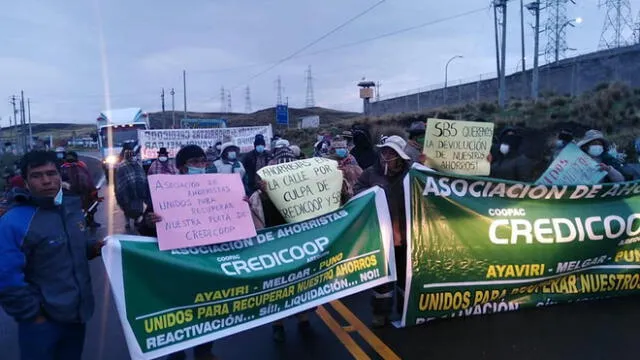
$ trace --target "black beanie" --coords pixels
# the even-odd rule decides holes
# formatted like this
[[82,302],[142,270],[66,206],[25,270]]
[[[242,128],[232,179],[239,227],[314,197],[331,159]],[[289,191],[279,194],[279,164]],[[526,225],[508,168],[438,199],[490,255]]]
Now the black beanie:
[[265,146],[266,144],[264,137],[262,134],[257,134],[254,139],[254,146],[261,145]]
[[199,158],[206,157],[204,150],[200,147],[196,145],[188,145],[179,150],[176,156],[175,160],[177,168],[180,168],[186,164],[187,160],[194,158]]

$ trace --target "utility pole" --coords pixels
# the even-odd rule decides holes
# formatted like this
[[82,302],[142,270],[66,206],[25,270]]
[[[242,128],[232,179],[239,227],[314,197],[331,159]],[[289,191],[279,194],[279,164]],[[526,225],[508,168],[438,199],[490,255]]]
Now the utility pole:
[[165,93],[164,88],[162,88],[161,93],[161,105],[162,111],[164,114],[165,110]]
[[227,99],[228,103],[227,106],[227,110],[230,114],[232,111],[232,98],[230,90],[228,90],[227,93]]
[[311,108],[315,106],[314,92],[313,85],[313,81],[311,65],[309,65],[306,74],[306,96],[305,107],[307,108]]
[[[13,108],[13,126],[11,129],[11,134],[10,138],[13,146],[15,146],[16,140],[16,134],[17,118],[18,112],[16,106],[17,97],[13,94],[10,98],[10,103],[12,104]],[[10,127],[11,125],[11,118],[10,120]]]
[[250,113],[252,112],[251,97],[250,88],[251,87],[247,86],[245,92],[245,111],[246,113]]
[[501,72],[500,59],[500,53],[499,48],[500,50],[499,41],[499,36],[498,17],[498,13],[497,6],[493,6],[494,14],[494,22],[495,38],[496,60],[496,67],[497,65],[496,75],[499,80]]
[[21,129],[20,127],[21,135],[21,139],[23,152],[26,153],[27,151],[27,140],[26,138],[27,136],[25,107],[24,96],[24,91],[21,90],[21,98],[20,102],[21,114]]
[[527,5],[528,10],[532,12],[535,18],[534,33],[534,48],[532,78],[531,95],[534,101],[538,99],[539,87],[539,46],[540,24],[540,13],[541,9],[540,4],[540,0],[537,0]]
[[226,113],[226,92],[224,88],[224,86],[222,86],[220,90],[220,112],[222,113]]
[[172,111],[172,125],[174,129],[178,127],[176,125],[175,112],[175,100],[174,98],[175,92],[173,87],[170,92],[171,97]]
[[525,35],[524,14],[524,0],[520,0],[520,6],[521,28],[521,54],[522,68],[522,72],[524,73],[526,69],[526,61],[525,40]]
[[186,70],[183,70],[183,79],[184,105],[184,112],[183,119],[186,120],[187,116],[187,99],[186,80]]
[[30,104],[30,100],[29,98],[27,102],[28,106],[28,123],[29,141],[29,146],[28,144],[29,149],[31,149],[33,140],[33,135],[32,130],[31,119]]
[[282,95],[282,85],[281,78],[282,77],[278,76],[277,81],[277,105],[281,105],[283,104]]
[[501,15],[501,26],[502,34],[501,33],[502,40],[500,52],[499,81],[499,87],[498,100],[500,108],[504,109],[506,104],[506,45],[507,13],[507,0],[494,0],[494,8],[496,16],[496,27],[497,29],[498,15]]

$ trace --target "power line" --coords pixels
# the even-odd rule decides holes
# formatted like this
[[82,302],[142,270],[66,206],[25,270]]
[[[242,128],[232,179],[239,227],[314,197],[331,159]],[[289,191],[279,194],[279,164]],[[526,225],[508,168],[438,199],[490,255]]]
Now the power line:
[[250,77],[247,81],[250,81],[268,72],[276,67],[281,64],[293,58],[299,54],[333,34],[337,32],[351,23],[370,12],[385,2],[387,0],[381,0],[376,3],[363,11],[339,25],[328,32],[287,56],[278,61],[270,66],[264,70]]

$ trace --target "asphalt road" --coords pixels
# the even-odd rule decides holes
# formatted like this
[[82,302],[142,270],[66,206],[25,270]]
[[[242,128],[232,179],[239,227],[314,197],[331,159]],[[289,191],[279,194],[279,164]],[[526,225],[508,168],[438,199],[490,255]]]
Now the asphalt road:
[[[287,343],[277,344],[271,341],[271,326],[265,326],[216,341],[213,352],[221,359],[368,359],[529,359],[638,359],[636,326],[640,323],[639,297],[628,297],[595,302],[564,305],[512,313],[438,321],[425,326],[402,329],[389,328],[372,332],[365,327],[370,321],[368,293],[361,293],[321,307],[312,318],[313,336],[304,337],[297,333],[294,319],[287,320]],[[96,312],[89,324],[83,360],[125,360],[129,358],[121,327],[112,299],[103,264],[97,259],[91,266],[96,304]],[[19,359],[16,325],[0,310],[0,360]],[[99,237],[107,235],[108,217],[112,214],[112,233],[124,233],[124,228],[121,213],[113,201],[109,187],[102,190],[108,200],[101,205],[96,219],[105,225],[98,232]],[[91,167],[97,164],[89,159],[85,159]],[[101,175],[100,171],[94,171],[96,178]]]

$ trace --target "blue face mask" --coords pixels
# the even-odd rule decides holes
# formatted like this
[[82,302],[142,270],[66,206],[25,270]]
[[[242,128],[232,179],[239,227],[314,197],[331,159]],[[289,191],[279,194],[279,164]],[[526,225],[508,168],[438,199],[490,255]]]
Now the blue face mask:
[[337,156],[341,158],[345,158],[347,155],[348,154],[347,149],[341,148],[339,148],[335,150]]
[[59,206],[62,204],[63,199],[63,195],[62,188],[60,188],[60,189],[54,198],[54,205]]
[[265,149],[265,146],[263,145],[257,145],[256,148],[255,148],[258,153],[263,153]]
[[237,153],[235,152],[230,152],[227,154],[227,158],[230,160],[235,160],[237,157]]
[[204,174],[206,173],[206,169],[205,168],[191,167],[187,167],[187,174],[193,175],[194,174]]

